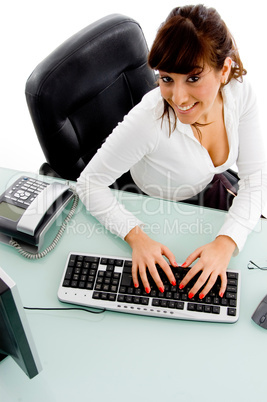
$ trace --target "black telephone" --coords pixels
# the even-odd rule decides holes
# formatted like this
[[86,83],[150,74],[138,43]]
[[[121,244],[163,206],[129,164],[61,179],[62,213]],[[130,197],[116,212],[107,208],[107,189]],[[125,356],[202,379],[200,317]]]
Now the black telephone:
[[[50,183],[29,177],[23,176],[14,182],[0,197],[0,240],[5,243],[12,245],[19,249],[20,245],[16,242],[20,241],[31,246],[39,251],[43,244],[45,234],[59,215],[64,209],[70,201],[74,198],[73,205],[68,215],[63,224],[68,222],[71,218],[74,212],[78,202],[78,196],[68,185],[57,182]],[[37,258],[44,257],[39,253],[29,253]],[[60,231],[58,237],[62,236]],[[64,231],[64,224],[61,230]],[[24,254],[30,254],[25,252]]]

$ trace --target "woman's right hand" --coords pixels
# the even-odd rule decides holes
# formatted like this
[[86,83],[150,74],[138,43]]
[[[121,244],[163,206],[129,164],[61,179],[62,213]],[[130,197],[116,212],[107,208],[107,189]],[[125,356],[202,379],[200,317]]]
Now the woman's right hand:
[[178,264],[176,263],[174,254],[165,246],[158,242],[153,240],[138,226],[135,226],[125,237],[125,241],[132,247],[132,275],[134,286],[139,288],[138,273],[139,272],[141,280],[145,289],[146,293],[149,293],[151,288],[147,276],[147,269],[148,269],[159,290],[164,293],[164,286],[156,267],[156,263],[161,267],[167,276],[171,284],[175,287],[176,281],[169,264],[163,256],[167,257],[171,265],[178,268]]

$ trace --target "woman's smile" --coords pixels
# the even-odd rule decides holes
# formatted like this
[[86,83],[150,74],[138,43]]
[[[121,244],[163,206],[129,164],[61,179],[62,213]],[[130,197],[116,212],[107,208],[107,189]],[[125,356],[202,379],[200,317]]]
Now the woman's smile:
[[188,106],[184,106],[184,107],[176,105],[179,110],[185,112],[183,111],[187,111],[191,109],[195,106],[197,102],[194,103]]
[[[168,100],[168,103],[171,105],[177,116],[179,119],[179,115],[190,115],[196,108],[199,103],[200,102],[195,102],[191,104],[185,105],[176,105],[172,100]],[[181,117],[182,119],[182,116]]]

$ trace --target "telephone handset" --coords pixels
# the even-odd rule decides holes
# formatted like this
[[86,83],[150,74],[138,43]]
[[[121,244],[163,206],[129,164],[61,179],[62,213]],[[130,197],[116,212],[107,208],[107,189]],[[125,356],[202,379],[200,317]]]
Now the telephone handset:
[[[65,228],[67,223],[73,215],[78,202],[78,196],[68,185],[57,182],[48,183],[43,181],[24,176],[15,181],[0,197],[0,231],[1,241],[9,244],[15,246],[22,255],[29,258],[41,258],[54,248],[62,234]],[[63,223],[56,237],[50,246],[44,252],[30,253],[23,250],[18,243],[19,240],[24,243],[35,247],[39,251],[43,244],[45,234],[52,225],[58,216],[72,199],[74,199],[72,208]]]

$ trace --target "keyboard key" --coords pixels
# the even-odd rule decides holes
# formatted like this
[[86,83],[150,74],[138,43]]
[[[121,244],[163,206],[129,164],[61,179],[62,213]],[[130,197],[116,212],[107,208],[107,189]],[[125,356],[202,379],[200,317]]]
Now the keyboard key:
[[141,297],[136,296],[134,297],[133,298],[133,303],[138,304],[140,304],[141,299],[139,298]]
[[168,304],[167,300],[160,300],[160,306],[163,307],[167,307],[167,302]]
[[237,305],[237,300],[231,299],[229,302],[230,307],[236,307]]
[[226,291],[229,292],[236,293],[237,291],[237,287],[235,286],[227,286]]
[[86,286],[85,287],[86,289],[91,290],[93,289],[93,282],[87,282]]
[[89,256],[87,256],[83,259],[87,262],[97,263],[98,264],[100,259],[99,257]]
[[73,267],[74,266],[76,261],[76,257],[72,255],[69,260],[68,266],[71,267]]
[[108,296],[108,300],[111,301],[116,301],[116,294],[112,293],[111,292]]
[[73,268],[68,268],[66,272],[65,279],[71,279],[72,277],[73,272]]
[[118,288],[119,287],[115,285],[111,285],[110,290],[110,292],[116,293]]
[[184,302],[176,302],[175,304],[175,308],[181,310],[185,309],[184,308]]
[[121,286],[119,292],[124,294],[125,292],[126,294],[126,286]]
[[227,274],[227,278],[230,279],[238,279],[238,273],[236,273],[228,271]]
[[188,303],[187,308],[187,310],[191,311],[195,311],[196,305],[197,304],[192,303]]
[[210,304],[212,303],[212,300],[210,296],[206,296],[204,299],[205,301],[205,303]]
[[237,296],[236,293],[232,293],[228,292],[226,294],[226,298],[229,299],[236,299]]
[[205,305],[204,308],[204,312],[207,313],[211,313],[212,310],[210,309],[213,308],[209,305]]
[[127,287],[129,287],[132,283],[132,278],[131,274],[127,273],[124,272],[122,278],[121,285]]
[[238,282],[237,279],[229,279],[228,277],[227,282],[228,283],[226,284],[231,285],[237,286]]
[[148,305],[149,303],[149,298],[145,297],[142,297],[141,300],[141,304],[144,305]]
[[230,316],[236,316],[236,309],[234,308],[228,308],[227,310],[227,314]]

